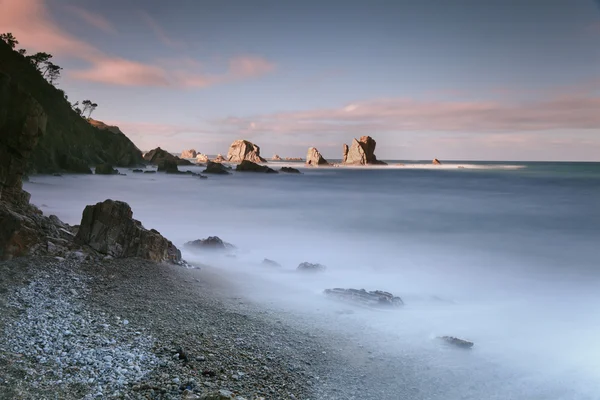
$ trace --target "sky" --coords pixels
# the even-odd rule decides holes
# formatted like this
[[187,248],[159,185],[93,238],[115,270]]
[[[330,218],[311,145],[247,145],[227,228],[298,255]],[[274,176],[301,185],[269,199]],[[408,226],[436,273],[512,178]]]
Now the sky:
[[342,145],[366,134],[376,139],[378,159],[507,160],[549,160],[600,161],[600,0],[327,0],[100,0],[0,0],[0,32],[12,32],[28,52],[44,51],[53,54],[55,63],[64,68],[58,86],[67,92],[70,101],[89,99],[99,104],[92,117],[117,126],[143,151],[159,146],[175,153],[191,147],[204,154],[226,153],[230,142],[245,138],[260,146],[262,156],[305,156],[308,147],[316,146],[326,158],[341,159]]

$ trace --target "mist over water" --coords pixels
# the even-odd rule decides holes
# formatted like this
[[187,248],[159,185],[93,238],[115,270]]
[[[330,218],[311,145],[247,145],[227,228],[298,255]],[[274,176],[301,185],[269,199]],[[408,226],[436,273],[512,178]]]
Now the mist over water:
[[[348,333],[350,338],[397,358],[405,370],[394,383],[407,388],[403,398],[460,399],[600,399],[600,270],[598,266],[600,235],[600,164],[475,163],[437,168],[415,163],[400,167],[355,169],[347,168],[302,169],[303,175],[242,173],[201,180],[187,175],[137,174],[122,170],[128,176],[34,176],[24,187],[45,214],[54,214],[70,224],[78,224],[84,207],[109,198],[127,201],[146,228],[155,228],[181,248],[187,241],[216,235],[238,247],[235,259],[224,255],[183,253],[186,260],[211,265],[233,280],[244,296],[297,317],[299,323],[322,324],[326,329]],[[321,291],[334,286],[386,290],[404,298],[405,308],[395,311],[369,310],[325,299]],[[471,352],[448,348],[433,339],[448,334],[476,342]],[[323,263],[329,268],[323,274],[305,275],[293,270],[303,261]],[[284,265],[280,270],[259,265],[265,257]],[[199,172],[199,167],[179,167]]]

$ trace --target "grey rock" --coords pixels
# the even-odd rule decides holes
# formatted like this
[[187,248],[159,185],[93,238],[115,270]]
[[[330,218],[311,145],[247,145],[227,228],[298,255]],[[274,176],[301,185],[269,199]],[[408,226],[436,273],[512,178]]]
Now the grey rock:
[[377,308],[396,308],[400,307],[404,304],[401,298],[388,292],[378,290],[374,291],[367,291],[364,289],[349,289],[335,288],[333,289],[325,289],[324,294],[332,298]]

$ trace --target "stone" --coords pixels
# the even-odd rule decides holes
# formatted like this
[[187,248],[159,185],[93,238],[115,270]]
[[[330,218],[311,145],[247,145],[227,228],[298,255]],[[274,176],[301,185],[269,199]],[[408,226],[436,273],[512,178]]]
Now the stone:
[[279,155],[275,154],[271,159],[273,161],[282,161],[281,157]]
[[224,155],[218,154],[216,158],[212,160],[213,162],[218,163],[226,162],[227,160],[222,156]]
[[145,171],[141,169],[133,169],[132,172],[135,173],[142,173]]
[[146,174],[153,174],[157,172],[156,170],[147,170],[143,172]]
[[133,219],[133,213],[128,203],[108,199],[93,205],[86,206],[83,212],[81,223],[74,240],[77,244],[86,245],[99,253],[117,258],[138,257],[157,262],[170,262],[178,264],[182,262],[180,251],[157,231],[153,229],[149,230],[143,227],[140,221]]
[[203,172],[203,173],[210,174],[221,174],[226,175],[224,174],[229,174],[228,170],[221,163],[213,162],[209,161],[206,168]]
[[246,140],[235,140],[230,146],[227,156],[227,161],[234,163],[240,163],[243,161],[249,161],[255,163],[267,162],[266,160],[260,156],[260,147]]
[[432,164],[437,165],[441,165],[442,163],[436,158],[434,158],[432,162]]
[[272,173],[276,173],[278,172],[274,170],[267,166],[260,165],[248,160],[244,160],[239,164],[237,165],[236,170],[236,171],[241,172],[251,172]]
[[312,147],[308,149],[306,160],[306,164],[310,166],[317,166],[330,165],[327,160],[326,161],[315,147]]
[[461,339],[451,336],[442,336],[437,338],[447,343],[448,344],[461,348],[465,349],[469,349],[473,347],[474,343],[473,342]]
[[152,164],[159,165],[162,161],[166,160],[174,162],[178,165],[194,165],[189,160],[185,160],[178,157],[164,150],[159,147],[144,154],[143,159]]
[[236,395],[230,391],[222,389],[221,390],[214,392],[203,393],[200,397],[200,400],[228,400],[237,399]]
[[324,294],[332,298],[351,302],[377,308],[396,308],[405,305],[400,297],[395,296],[388,292],[378,290],[374,291],[367,291],[364,289],[349,289],[335,288],[333,289],[325,289]]
[[280,172],[289,173],[293,173],[298,174],[302,173],[298,169],[290,167],[282,167],[280,170]]
[[304,262],[298,265],[297,269],[298,271],[307,272],[320,272],[326,270],[326,266],[318,263],[314,263]]
[[178,165],[175,161],[167,159],[162,159],[164,160],[159,161],[157,171],[160,172],[164,172],[172,174],[177,174],[181,173],[178,168]]
[[200,153],[199,152],[196,156],[196,163],[207,163],[209,160],[208,156],[204,154]]
[[194,149],[191,149],[182,151],[180,157],[182,159],[187,159],[196,158],[197,154],[196,150]]
[[108,175],[118,175],[119,171],[113,168],[113,166],[109,164],[101,164],[97,165],[94,172],[95,174]]
[[378,161],[374,153],[375,152],[376,142],[369,136],[363,136],[358,140],[354,138],[350,147],[344,143],[343,148],[343,155],[342,160],[343,164],[358,165],[365,165],[372,164],[387,165],[383,161]]
[[193,250],[224,250],[233,249],[236,247],[229,243],[225,242],[217,236],[209,236],[208,238],[191,241],[185,243],[183,247]]

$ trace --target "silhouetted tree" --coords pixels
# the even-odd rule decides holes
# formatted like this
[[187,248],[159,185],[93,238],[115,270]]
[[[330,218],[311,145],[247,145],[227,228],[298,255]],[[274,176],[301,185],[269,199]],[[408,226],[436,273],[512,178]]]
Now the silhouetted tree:
[[12,33],[9,32],[7,33],[0,34],[0,40],[2,40],[6,43],[13,49],[14,49],[19,42],[16,39]]
[[89,100],[83,100],[81,104],[82,104],[83,108],[82,111],[82,115],[86,115],[84,114],[87,113],[93,103]]
[[38,53],[28,56],[27,57],[28,60],[35,66],[38,71],[42,72],[43,67],[41,66],[43,65],[49,61],[52,57],[52,55],[48,53],[42,52],[38,52]]
[[47,62],[47,67],[45,71],[44,75],[47,76],[49,82],[52,84],[60,77],[60,72],[63,68],[50,62]]
[[19,49],[18,52],[19,54],[25,56],[26,54],[26,49]]
[[92,103],[89,108],[88,115],[88,119],[91,118],[91,113],[96,109],[98,105],[96,103]]

